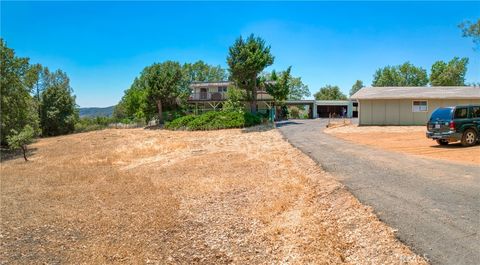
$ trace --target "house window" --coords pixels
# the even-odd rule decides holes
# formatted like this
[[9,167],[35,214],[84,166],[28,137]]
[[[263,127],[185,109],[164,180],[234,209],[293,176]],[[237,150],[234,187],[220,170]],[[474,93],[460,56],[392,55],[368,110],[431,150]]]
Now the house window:
[[218,87],[218,92],[221,92],[219,93],[223,92],[227,92],[227,87]]
[[412,112],[427,112],[428,110],[428,102],[425,100],[414,100],[412,103]]

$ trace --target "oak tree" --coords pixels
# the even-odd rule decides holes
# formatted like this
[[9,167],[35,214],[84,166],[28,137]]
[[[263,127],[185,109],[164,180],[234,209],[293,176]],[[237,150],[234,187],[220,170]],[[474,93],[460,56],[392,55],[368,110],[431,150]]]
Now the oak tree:
[[359,80],[357,80],[352,87],[349,93],[350,97],[351,96],[357,92],[364,87],[365,87],[363,83],[363,81]]
[[341,92],[339,87],[337,86],[327,85],[323,87],[318,91],[318,92],[314,94],[315,99],[318,100],[345,100],[347,99],[346,95]]
[[35,135],[34,130],[30,125],[26,125],[20,132],[18,132],[14,129],[11,130],[11,134],[7,136],[7,140],[9,148],[12,150],[22,149],[24,160],[28,161],[26,154],[27,152],[27,145],[31,143],[32,142]]
[[375,72],[372,84],[372,86],[380,87],[393,86],[426,86],[428,83],[428,79],[426,70],[420,67],[417,67],[412,64],[406,61],[404,64],[396,66],[387,66],[379,69]]
[[432,86],[465,86],[465,77],[467,69],[468,58],[461,58],[455,57],[447,63],[443,61],[438,61],[433,64],[431,70],[430,78],[430,82]]
[[178,62],[171,61],[167,61],[162,63],[155,63],[152,65],[145,68],[142,73],[139,79],[140,79],[141,85],[145,87],[148,98],[156,104],[159,124],[163,124],[164,121],[163,116],[163,105],[174,102],[177,98],[180,92],[180,87],[182,79],[182,68]]

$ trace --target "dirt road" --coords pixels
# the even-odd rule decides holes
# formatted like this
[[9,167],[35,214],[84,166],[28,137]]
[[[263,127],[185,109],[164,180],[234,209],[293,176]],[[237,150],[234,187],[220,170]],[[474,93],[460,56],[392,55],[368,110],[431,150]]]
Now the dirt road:
[[283,140],[278,130],[227,130],[208,132],[177,132],[139,129],[121,130],[108,130],[42,139],[33,145],[29,163],[20,158],[1,162],[1,196],[0,263],[11,264],[262,264],[268,263],[297,264],[423,264],[423,260],[398,241],[390,228],[378,220],[368,207],[361,205],[344,186],[324,172],[312,160]]
[[425,254],[434,264],[477,264],[480,259],[480,187],[480,166],[464,165],[435,160],[394,152],[386,151],[345,141],[323,132],[327,121],[318,120],[297,120],[278,124],[279,129],[289,141],[317,161],[326,171],[335,175],[362,202],[372,206],[381,219],[397,230],[399,238],[413,248],[415,252],[421,255]]

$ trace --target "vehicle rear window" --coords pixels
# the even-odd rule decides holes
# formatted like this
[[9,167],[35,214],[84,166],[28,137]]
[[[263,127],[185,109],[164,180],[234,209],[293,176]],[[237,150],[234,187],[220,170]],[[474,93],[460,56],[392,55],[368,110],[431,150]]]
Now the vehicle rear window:
[[450,108],[439,108],[433,112],[431,116],[431,120],[449,120],[451,119],[451,115],[452,109]]
[[468,116],[468,109],[466,108],[457,108],[455,111],[455,118],[460,119],[469,117]]

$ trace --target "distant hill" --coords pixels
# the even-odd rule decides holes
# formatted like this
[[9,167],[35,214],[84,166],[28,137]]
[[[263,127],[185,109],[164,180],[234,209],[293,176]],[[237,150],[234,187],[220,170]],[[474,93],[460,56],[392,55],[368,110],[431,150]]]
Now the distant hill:
[[110,117],[113,115],[113,111],[115,107],[116,106],[112,106],[108,107],[102,108],[95,107],[83,108],[79,108],[79,116],[82,117]]

